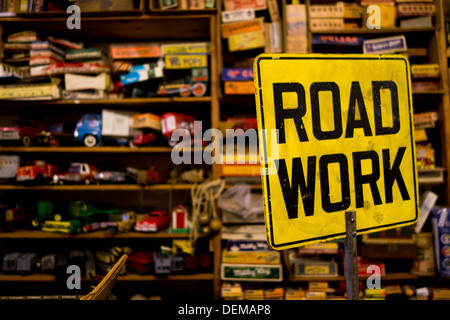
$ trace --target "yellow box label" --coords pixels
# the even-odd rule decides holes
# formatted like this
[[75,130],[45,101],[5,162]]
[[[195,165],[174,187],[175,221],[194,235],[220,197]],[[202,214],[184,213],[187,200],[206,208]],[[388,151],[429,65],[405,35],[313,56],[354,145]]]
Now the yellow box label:
[[228,47],[229,51],[237,51],[250,49],[262,47],[265,45],[264,34],[262,31],[254,31],[256,32],[251,32],[233,35],[228,38]]
[[165,58],[166,69],[187,69],[197,67],[208,67],[207,55],[166,55]]

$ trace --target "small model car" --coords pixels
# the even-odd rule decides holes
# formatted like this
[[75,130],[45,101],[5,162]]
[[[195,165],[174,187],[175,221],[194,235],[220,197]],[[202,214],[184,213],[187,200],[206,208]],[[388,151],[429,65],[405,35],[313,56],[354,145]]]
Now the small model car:
[[130,167],[128,171],[130,175],[135,177],[136,182],[141,185],[151,185],[161,183],[166,183],[168,178],[168,172],[166,171],[159,171],[155,166],[151,166],[148,170],[134,170]]
[[36,253],[25,253],[20,256],[17,260],[17,272],[21,274],[30,274],[35,270],[37,266],[39,261]]
[[34,181],[38,183],[42,181],[50,181],[53,176],[58,173],[58,168],[54,165],[46,163],[44,160],[36,160],[27,162],[24,166],[19,167],[17,171],[16,181],[20,183],[21,182],[29,182]]
[[127,266],[129,269],[129,271],[139,274],[144,274],[151,273],[152,271],[153,261],[152,256],[153,252],[135,252],[130,255],[127,260]]
[[96,173],[94,176],[94,180],[98,183],[123,183],[127,181],[127,175],[125,172],[115,171],[103,171]]
[[183,97],[187,97],[191,95],[198,97],[204,96],[207,90],[206,84],[200,82],[192,83],[187,82],[182,80],[176,80],[178,81],[173,81],[165,83],[160,84],[156,95],[179,95]]
[[157,139],[155,134],[153,133],[142,133],[134,136],[133,140],[130,142],[130,146],[148,146],[153,145],[156,141]]
[[31,220],[31,216],[27,213],[20,207],[16,207],[14,208],[10,208],[6,209],[4,218],[0,216],[0,231],[5,232],[11,232],[17,228],[24,227],[28,225],[30,220]]
[[[171,138],[173,132],[178,129],[186,129],[193,138],[195,135],[195,129],[194,124],[195,120],[192,116],[176,113],[171,112],[165,113],[161,116],[161,130],[163,137],[167,139],[169,146],[174,147],[179,141],[172,141]],[[202,142],[193,141],[196,143],[200,143],[201,146]]]
[[19,120],[14,123],[14,126],[10,127],[0,127],[0,142],[8,142],[12,143],[19,142],[26,147],[30,146],[39,136],[46,132],[46,128],[44,124],[38,121],[32,120]]
[[41,259],[41,271],[44,273],[53,273],[55,268],[56,262],[56,255],[54,254],[45,254]]
[[147,232],[156,232],[167,229],[169,226],[170,221],[170,217],[167,211],[163,210],[156,210],[149,213],[147,218],[142,221],[136,222],[135,229],[136,231]]
[[61,123],[56,123],[49,126],[49,139],[48,144],[51,146],[68,145],[73,144],[74,138],[74,133],[73,135],[74,130],[72,127]]
[[165,254],[161,252],[154,252],[153,255],[154,269],[156,276],[163,277],[169,275],[171,271],[171,259],[170,255]]
[[194,255],[184,255],[184,272],[188,274],[190,273],[194,273],[197,269],[197,257]]
[[196,67],[194,68],[188,68],[191,70],[185,70],[185,76],[182,78],[166,81],[160,84],[158,89],[156,93],[158,95],[179,95],[183,97],[187,97],[191,95],[198,97],[201,97],[205,95],[207,90],[207,84],[209,79],[208,68],[202,67]]
[[178,274],[183,272],[184,270],[184,259],[182,255],[180,254],[174,254],[172,255],[171,256],[171,273]]
[[[83,182],[87,184],[95,183],[95,176],[98,172],[98,169],[92,165],[88,163],[71,163],[67,173],[65,175],[63,180],[58,180],[57,183],[65,182],[70,183],[78,183]],[[55,177],[53,177],[53,183],[55,183]]]
[[17,262],[19,258],[22,254],[21,252],[15,252],[7,254],[6,254],[3,259],[3,273],[7,274],[10,273],[15,273],[17,270]]
[[147,172],[147,174],[148,184],[153,185],[151,184],[164,183],[167,181],[167,177],[168,173],[159,171],[157,169],[155,166],[151,166]]

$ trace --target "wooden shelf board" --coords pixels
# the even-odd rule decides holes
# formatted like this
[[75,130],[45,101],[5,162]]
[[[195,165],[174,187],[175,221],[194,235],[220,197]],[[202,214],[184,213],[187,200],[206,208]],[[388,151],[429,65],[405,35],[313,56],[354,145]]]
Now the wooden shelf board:
[[9,185],[0,185],[0,191],[138,191],[142,190],[147,191],[164,191],[189,190],[192,188],[192,184],[159,184],[148,186],[143,186],[135,184],[117,184],[99,185],[93,184],[95,185],[45,185],[31,186]]
[[204,97],[165,97],[143,98],[106,99],[80,100],[57,100],[35,101],[32,102],[28,101],[12,101],[6,100],[2,101],[2,104],[6,104],[10,106],[30,105],[31,102],[35,106],[43,106],[78,105],[97,105],[120,106],[146,106],[144,107],[153,106],[164,106],[176,104],[197,104],[210,103],[212,100],[210,96]]
[[[385,281],[408,280],[415,280],[423,277],[420,276],[404,272],[406,273],[397,273],[385,274],[387,275],[381,277],[381,279]],[[333,277],[329,276],[321,277],[311,277],[305,276],[305,277],[293,279],[289,281],[324,281],[344,281],[346,280],[345,276],[339,276]],[[359,276],[359,281],[368,280],[366,279],[370,276]]]
[[[118,276],[117,281],[186,281],[213,280],[213,273],[201,273],[189,275],[170,275],[166,277],[158,277],[155,275],[141,275],[130,273],[120,276]],[[4,274],[0,274],[0,282],[53,282],[57,280],[54,275],[41,274],[21,275],[14,274],[8,275]],[[88,281],[99,282],[102,278],[98,276],[92,279],[82,278],[81,281]]]
[[445,93],[444,90],[432,90],[434,91],[429,91],[423,92],[413,91],[412,94],[415,95],[440,95]]
[[356,34],[354,35],[373,34],[382,34],[405,33],[429,32],[431,32],[441,29],[437,27],[419,28],[401,28],[397,27],[395,28],[389,28],[373,29],[371,30],[363,28],[353,29],[333,29],[329,30],[311,31],[312,34],[342,34],[349,35]]
[[0,153],[170,153],[172,150],[172,148],[163,146],[159,147],[142,147],[136,148],[116,146],[99,146],[90,148],[82,146],[74,146],[69,147],[0,147]]
[[[176,233],[158,232],[154,233],[148,232],[149,233],[139,232],[131,232],[112,234],[105,231],[96,231],[88,233],[83,233],[72,235],[61,233],[46,232],[39,230],[16,230],[12,232],[0,232],[0,239],[75,239],[174,239],[172,238],[182,239],[190,237],[188,233]],[[200,234],[199,237],[206,237],[206,234]]]
[[[3,26],[7,26],[11,30],[21,30],[29,28],[36,29],[42,34],[54,35],[56,37],[66,37],[70,33],[70,38],[74,41],[90,41],[94,43],[106,41],[104,39],[113,39],[118,42],[125,41],[148,41],[149,38],[153,41],[169,41],[182,39],[189,40],[194,39],[203,41],[211,39],[210,26],[210,21],[214,15],[180,15],[174,16],[158,15],[114,16],[83,16],[80,29],[69,30],[66,25],[67,17],[44,17],[37,15],[36,18],[12,17],[0,18],[0,22]],[[178,27],[173,28],[174,24]]]
[[216,14],[217,10],[217,9],[213,8],[209,9],[163,9],[158,9],[154,8],[156,9],[150,9],[152,13],[152,14],[159,15],[173,15],[177,16],[182,15],[212,15]]
[[[209,16],[204,14],[198,14],[161,16],[149,14],[142,14],[138,16],[128,15],[104,15],[102,11],[98,16],[93,12],[83,17],[83,21],[100,21],[133,20],[147,21],[150,20],[162,20],[185,19],[196,19],[209,18]],[[56,14],[50,19],[44,15],[47,13],[26,13],[29,17],[22,14],[10,17],[0,17],[0,23],[23,22],[28,22],[35,23],[41,21],[61,21],[66,22],[68,17],[67,13],[63,15]]]

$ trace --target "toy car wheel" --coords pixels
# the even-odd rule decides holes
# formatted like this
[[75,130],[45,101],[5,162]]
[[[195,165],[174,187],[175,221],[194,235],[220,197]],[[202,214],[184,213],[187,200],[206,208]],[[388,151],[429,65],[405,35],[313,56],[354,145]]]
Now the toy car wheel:
[[25,147],[29,147],[31,144],[31,140],[30,136],[25,136],[22,138],[22,142]]
[[89,178],[88,178],[84,180],[85,184],[85,185],[89,185],[91,182]]
[[83,141],[85,146],[88,147],[94,147],[97,143],[97,138],[96,140],[95,136],[91,135],[88,135],[84,137]]

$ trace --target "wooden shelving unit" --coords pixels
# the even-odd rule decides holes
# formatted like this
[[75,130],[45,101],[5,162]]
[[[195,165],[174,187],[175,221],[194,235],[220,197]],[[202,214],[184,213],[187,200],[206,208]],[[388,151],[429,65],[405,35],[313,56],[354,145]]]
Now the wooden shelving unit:
[[[87,233],[83,233],[74,235],[59,233],[46,232],[38,230],[16,230],[12,232],[4,232],[0,233],[0,239],[62,239],[60,240],[69,239],[179,239],[188,238],[189,234],[185,233],[167,232],[143,233],[145,232],[132,232],[112,234],[106,231],[96,231]],[[199,237],[206,237],[206,234],[200,234]]]
[[[166,277],[158,277],[154,275],[141,275],[129,273],[124,275],[120,275],[117,279],[117,281],[122,282],[161,281],[209,281],[213,280],[213,273],[203,273],[188,275],[170,275]],[[56,282],[56,278],[52,275],[42,274],[20,275],[10,275],[0,274],[0,282]],[[80,280],[85,282],[87,281],[98,283],[102,278],[100,275],[91,279],[83,278]]]
[[[305,5],[307,18],[306,23],[306,53],[344,53],[348,52],[338,45],[312,44],[313,36],[331,35],[340,38],[361,37],[368,39],[387,37],[398,35],[405,35],[409,47],[413,49],[407,52],[410,60],[419,63],[438,63],[440,67],[440,77],[438,83],[438,89],[424,92],[412,92],[414,105],[418,104],[425,111],[437,110],[439,114],[439,130],[437,139],[434,144],[441,144],[436,156],[436,168],[419,170],[418,175],[419,189],[424,190],[435,189],[440,191],[439,196],[442,202],[450,205],[450,181],[446,176],[450,166],[450,126],[447,121],[450,117],[450,104],[448,78],[448,67],[447,58],[450,57],[450,52],[447,48],[445,37],[445,31],[443,15],[443,4],[441,0],[435,0],[436,13],[433,19],[433,27],[409,28],[393,27],[370,30],[366,28],[312,31],[309,27],[309,6],[322,4],[327,5],[333,5],[337,1],[313,0],[306,0],[299,3]],[[220,108],[226,113],[241,113],[247,115],[256,114],[254,95],[227,95],[220,90],[219,95]],[[382,277],[382,282],[391,281],[401,283],[405,281],[427,280],[431,277],[422,277],[406,272],[389,273]],[[219,24],[217,31],[218,45],[222,48],[219,52],[219,74],[222,67],[228,67],[231,65],[229,55],[233,54],[227,51],[226,39],[221,38],[221,29]],[[345,277],[341,275],[337,277],[308,277],[292,280],[285,280],[284,283],[318,281],[345,281]],[[285,38],[287,33],[286,16],[286,4],[292,2],[283,0],[280,12],[283,18],[283,34]],[[254,56],[264,52],[264,48],[253,49]],[[352,53],[362,53],[362,47],[360,52],[354,46],[347,50]],[[244,54],[236,54],[236,60],[242,63]],[[368,277],[360,277],[360,281],[366,280]],[[318,45],[321,50],[315,51]],[[297,25],[302,24],[295,19]],[[219,14],[222,8],[218,6]],[[253,190],[257,190],[256,186]]]
[[[41,112],[47,115],[76,114],[104,108],[127,109],[144,112],[161,113],[174,110],[181,113],[197,112],[213,127],[217,127],[219,116],[217,90],[217,58],[215,33],[216,21],[216,10],[198,10],[194,12],[179,12],[155,14],[146,12],[144,5],[147,1],[141,0],[141,9],[128,12],[116,12],[106,15],[102,12],[83,15],[81,30],[68,30],[66,26],[67,15],[60,12],[48,13],[22,14],[15,17],[0,18],[0,31],[4,34],[30,29],[36,30],[43,36],[60,37],[93,45],[120,42],[136,42],[140,41],[166,43],[205,41],[209,42],[211,51],[208,60],[210,69],[208,95],[203,97],[163,97],[92,100],[20,101],[1,101],[0,110],[6,110],[9,114],[29,112]],[[161,202],[161,206],[167,206],[168,199],[173,205],[179,204],[175,194],[183,194],[189,198],[192,184],[159,184],[144,186],[133,184],[53,185],[40,185],[30,186],[10,184],[0,186],[0,196],[5,197],[22,193],[26,195],[44,194],[55,199],[72,196],[76,201],[80,194],[88,194],[100,201],[115,200],[122,202],[128,201],[131,207],[142,207],[142,203],[133,203],[147,200]],[[45,158],[50,162],[54,159],[65,159],[69,163],[74,155],[88,160],[100,156],[104,161],[116,157],[122,159],[139,157],[147,167],[151,165],[155,156],[169,164],[172,148],[167,146],[129,147],[102,146],[91,148],[79,146],[41,147],[0,146],[0,154]],[[86,240],[93,243],[110,243],[114,245],[114,241],[146,243],[151,246],[176,239],[189,239],[188,233],[166,232],[148,233],[132,232],[113,234],[102,231],[73,235],[45,232],[37,230],[16,230],[10,233],[0,231],[0,242],[19,243],[36,243],[40,241],[60,242],[76,244],[80,240]],[[217,282],[219,266],[215,265],[220,259],[220,237],[216,234],[207,234],[199,233],[198,238],[212,250],[211,262],[212,266],[210,273],[199,272],[192,274],[172,274],[167,277],[159,278],[154,275],[140,275],[129,273],[118,278],[118,282],[134,282],[144,284],[149,281],[158,281],[164,283],[175,281],[205,281],[211,283],[210,292],[214,293]],[[0,273],[0,283],[33,282],[54,283],[57,279],[52,275],[41,274],[21,275],[10,275]],[[211,166],[213,179],[219,177],[218,166]],[[83,281],[100,282],[101,276],[92,279]],[[202,152],[204,148],[192,148],[191,152]]]
[[[47,113],[76,113],[83,109],[108,107],[153,112],[164,112],[175,108],[188,112],[197,112],[207,117],[212,127],[217,129],[221,115],[228,107],[245,108],[245,113],[254,113],[255,100],[253,95],[226,96],[221,93],[220,73],[223,66],[223,40],[220,33],[220,17],[222,10],[222,1],[217,1],[216,9],[196,10],[161,10],[142,0],[139,9],[126,12],[116,12],[108,14],[91,12],[83,16],[81,29],[68,31],[66,26],[67,14],[61,12],[51,13],[21,14],[15,17],[0,17],[0,31],[4,34],[29,29],[37,29],[44,35],[67,37],[75,41],[104,44],[110,42],[152,41],[156,42],[207,41],[211,43],[211,52],[209,61],[210,73],[209,95],[205,97],[164,97],[92,100],[22,101],[1,101],[0,108],[12,113],[27,112],[31,110],[43,110]],[[434,0],[437,14],[434,19],[434,28],[386,28],[370,30],[364,29],[307,31],[308,52],[313,53],[311,39],[313,35],[365,36],[373,38],[401,34],[418,39],[429,38],[428,54],[415,54],[416,58],[440,64],[441,76],[438,90],[426,92],[413,92],[413,99],[423,101],[433,100],[438,102],[438,110],[441,121],[440,136],[442,145],[437,161],[442,170],[419,172],[419,183],[421,187],[429,187],[437,184],[445,187],[444,195],[446,203],[450,205],[450,181],[444,175],[450,168],[450,126],[444,122],[450,118],[450,103],[447,59],[450,55],[446,47],[442,0]],[[92,185],[56,185],[26,186],[9,184],[0,186],[0,196],[17,195],[25,197],[32,193],[43,193],[57,197],[62,195],[67,196],[72,190],[77,196],[81,192],[100,197],[119,198],[118,193],[123,193],[124,202],[128,196],[148,191],[163,191],[156,198],[166,204],[167,197],[172,197],[172,191],[188,194],[193,184],[168,184],[145,186],[130,184]],[[173,148],[162,146],[133,148],[103,146],[91,148],[78,146],[44,147],[10,147],[0,146],[0,154],[63,159],[70,161],[71,156],[93,158],[98,156],[115,157],[147,157],[149,164],[154,157],[170,157]],[[38,240],[75,241],[81,239],[94,241],[119,239],[157,242],[168,239],[181,239],[189,237],[184,233],[137,233],[111,234],[101,231],[76,235],[18,230],[11,233],[0,233],[0,242],[26,240],[31,244]],[[140,282],[151,281],[210,281],[213,297],[220,300],[220,270],[222,245],[220,234],[208,235],[202,234],[200,238],[209,240],[213,251],[213,272],[188,275],[172,275],[163,279],[150,275],[127,274],[119,277],[118,281]],[[24,275],[6,275],[0,273],[0,282],[55,282],[55,276],[42,274]],[[417,280],[423,278],[409,273],[395,273],[384,276],[383,281]],[[343,276],[333,277],[314,277],[292,280],[292,282],[315,281],[346,281]],[[437,182],[421,181],[420,177],[430,175],[442,174],[444,180]],[[213,164],[211,168],[213,180],[220,178],[220,165]],[[250,186],[255,191],[261,190],[260,183]],[[306,0],[307,8],[312,3]],[[205,149],[194,149],[199,152]]]

